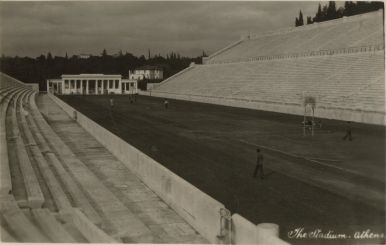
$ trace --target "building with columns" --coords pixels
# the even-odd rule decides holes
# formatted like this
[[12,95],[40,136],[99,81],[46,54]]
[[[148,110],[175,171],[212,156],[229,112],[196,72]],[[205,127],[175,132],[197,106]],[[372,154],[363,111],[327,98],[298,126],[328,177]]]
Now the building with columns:
[[110,94],[137,94],[137,80],[132,80],[122,79],[121,75],[90,74],[89,74],[81,74],[77,75],[62,75],[60,79],[47,79],[47,91],[52,93],[61,94],[83,94],[87,95]]

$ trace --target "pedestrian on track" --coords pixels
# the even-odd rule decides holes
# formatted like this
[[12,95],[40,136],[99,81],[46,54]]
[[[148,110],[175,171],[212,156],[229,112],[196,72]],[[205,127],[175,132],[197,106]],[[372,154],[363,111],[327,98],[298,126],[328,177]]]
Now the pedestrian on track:
[[343,140],[346,140],[347,137],[349,141],[352,141],[352,132],[351,123],[349,120],[346,124],[346,134],[343,138]]
[[110,98],[110,108],[113,109],[114,105],[114,99],[112,98]]
[[253,178],[257,178],[256,177],[259,172],[260,178],[260,179],[264,179],[264,173],[263,164],[264,158],[262,153],[261,153],[259,148],[257,148],[256,151],[257,152],[256,165],[253,175]]

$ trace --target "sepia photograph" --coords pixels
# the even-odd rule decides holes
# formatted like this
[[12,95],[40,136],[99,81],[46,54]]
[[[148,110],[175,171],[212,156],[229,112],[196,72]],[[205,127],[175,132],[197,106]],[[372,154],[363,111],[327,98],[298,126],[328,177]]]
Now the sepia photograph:
[[383,1],[103,1],[79,1],[0,1],[0,243],[92,243],[181,244],[334,245],[386,245],[386,149],[385,20]]

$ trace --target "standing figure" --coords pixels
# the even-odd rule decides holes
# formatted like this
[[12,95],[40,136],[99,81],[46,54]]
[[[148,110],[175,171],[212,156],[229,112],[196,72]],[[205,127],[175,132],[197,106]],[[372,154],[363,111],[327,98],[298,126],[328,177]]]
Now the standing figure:
[[110,98],[110,108],[112,109],[114,106],[114,99],[112,98]]
[[264,179],[264,173],[263,164],[264,158],[262,153],[261,153],[259,148],[256,149],[257,155],[256,166],[253,174],[253,178],[256,178],[258,171],[260,174],[260,179]]
[[165,109],[169,109],[168,108],[169,103],[167,99],[165,99],[164,103]]
[[351,140],[352,142],[352,132],[351,123],[349,120],[346,124],[346,134],[343,138],[343,140],[347,140],[345,139],[348,138],[350,142]]
[[322,120],[320,119],[319,118],[318,123],[319,129],[323,128],[322,127]]

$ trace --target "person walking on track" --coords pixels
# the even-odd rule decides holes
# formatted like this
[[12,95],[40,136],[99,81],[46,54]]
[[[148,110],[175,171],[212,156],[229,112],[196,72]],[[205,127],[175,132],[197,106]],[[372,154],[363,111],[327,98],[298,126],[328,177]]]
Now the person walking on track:
[[262,153],[261,153],[259,148],[256,149],[257,154],[256,165],[253,175],[253,178],[257,178],[256,177],[259,171],[260,179],[264,179],[264,173],[263,164],[264,158]]
[[350,142],[351,140],[352,142],[352,130],[350,121],[349,120],[346,124],[346,134],[343,138],[343,140],[347,140],[345,139],[348,138]]
[[113,109],[114,105],[114,99],[112,98],[110,98],[110,109]]

